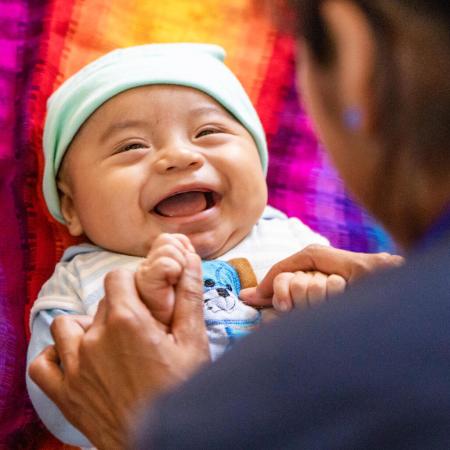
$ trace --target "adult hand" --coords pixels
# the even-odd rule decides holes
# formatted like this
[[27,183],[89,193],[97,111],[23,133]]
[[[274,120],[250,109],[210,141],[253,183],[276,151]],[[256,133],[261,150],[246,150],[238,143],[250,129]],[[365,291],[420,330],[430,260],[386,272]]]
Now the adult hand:
[[[405,261],[402,257],[385,253],[370,254],[366,253],[359,253],[342,250],[331,247],[318,245],[310,245],[301,251],[275,264],[257,287],[242,290],[239,297],[251,306],[268,306],[273,304],[274,288],[279,284],[284,284],[283,279],[288,273],[305,272],[318,272],[330,276],[336,275],[343,278],[349,284],[360,278],[376,271],[401,265]],[[336,279],[339,283],[335,283],[333,277],[328,277],[331,283],[321,283],[326,286],[330,285],[330,293],[339,292],[342,288],[342,282]],[[314,283],[310,283],[306,286],[296,287],[296,292],[302,291],[307,298],[309,288],[315,296],[316,287]],[[278,308],[284,310],[290,309],[291,303],[285,307]],[[291,293],[291,297],[296,298],[295,293]],[[275,299],[276,304],[281,299]]]
[[154,397],[189,378],[200,366],[209,360],[209,349],[203,317],[203,303],[200,258],[192,253],[187,256],[186,265],[176,289],[175,304],[172,323],[169,329],[158,322],[139,298],[135,284],[134,274],[126,271],[114,271],[105,278],[105,297],[101,304],[92,324],[73,316],[60,316],[53,322],[51,330],[56,344],[44,350],[29,367],[29,375],[57,405],[68,420],[73,423],[98,449],[120,449],[126,447],[127,431],[133,420],[133,415],[142,402],[151,402]]

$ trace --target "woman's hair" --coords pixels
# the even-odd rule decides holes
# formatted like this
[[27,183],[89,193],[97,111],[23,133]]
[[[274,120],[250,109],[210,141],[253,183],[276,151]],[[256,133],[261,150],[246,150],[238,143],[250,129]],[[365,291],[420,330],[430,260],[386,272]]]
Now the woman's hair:
[[[450,0],[349,0],[361,9],[371,27],[376,44],[376,68],[374,73],[376,130],[384,161],[379,168],[379,185],[376,190],[380,199],[392,194],[399,187],[394,185],[394,179],[398,179],[398,171],[407,168],[406,177],[413,177],[418,174],[424,174],[434,180],[449,181],[450,159]],[[304,39],[317,63],[325,68],[333,63],[334,54],[333,43],[321,15],[321,5],[327,0],[287,0],[289,16],[295,35]],[[419,188],[411,181],[409,185],[410,192],[404,192],[404,203],[414,208],[413,198]],[[380,218],[387,213],[385,206],[380,205],[380,211],[374,211]],[[405,210],[403,220],[407,221],[413,217],[414,213]],[[421,231],[411,229],[412,238]]]

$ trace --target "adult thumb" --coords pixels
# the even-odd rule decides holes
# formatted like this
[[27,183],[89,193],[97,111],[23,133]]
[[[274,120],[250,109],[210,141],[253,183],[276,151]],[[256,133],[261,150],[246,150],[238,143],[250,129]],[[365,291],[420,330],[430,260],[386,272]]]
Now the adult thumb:
[[206,330],[204,322],[203,303],[203,293],[202,276],[201,259],[196,253],[186,253],[186,264],[175,291],[175,302],[172,325],[172,333],[178,340],[197,340],[200,335],[201,340],[206,339]]

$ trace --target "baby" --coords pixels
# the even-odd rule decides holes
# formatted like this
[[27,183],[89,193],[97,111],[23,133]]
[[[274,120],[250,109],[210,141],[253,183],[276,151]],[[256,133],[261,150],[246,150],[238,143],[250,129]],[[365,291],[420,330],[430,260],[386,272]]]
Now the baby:
[[[259,281],[274,263],[313,243],[328,245],[327,240],[312,231],[297,219],[288,219],[284,214],[267,206],[267,190],[265,182],[267,151],[264,132],[256,112],[238,80],[223,63],[224,52],[219,46],[200,44],[155,44],[116,50],[91,63],[66,81],[49,99],[44,134],[45,168],[43,185],[46,203],[54,218],[64,224],[72,236],[83,236],[86,243],[68,248],[51,278],[45,283],[32,309],[30,324],[32,332],[28,355],[28,363],[48,345],[53,343],[49,327],[53,319],[60,314],[94,314],[104,294],[103,278],[110,271],[121,267],[136,271],[136,284],[141,295],[150,299],[154,315],[163,322],[169,323],[174,299],[171,290],[183,269],[185,251],[195,251],[205,260],[248,258]],[[216,266],[205,266],[205,316],[213,359],[220,355],[233,339],[258,324],[260,313],[239,300],[212,307],[207,290],[222,276],[236,277],[223,262]],[[27,378],[28,391],[36,410],[51,432],[63,441],[73,445],[88,446],[89,442],[67,422],[59,411],[31,380]],[[223,290],[237,297],[241,285],[225,282]],[[234,320],[226,322],[223,318],[232,308]],[[222,313],[221,320],[215,320],[214,313]]]

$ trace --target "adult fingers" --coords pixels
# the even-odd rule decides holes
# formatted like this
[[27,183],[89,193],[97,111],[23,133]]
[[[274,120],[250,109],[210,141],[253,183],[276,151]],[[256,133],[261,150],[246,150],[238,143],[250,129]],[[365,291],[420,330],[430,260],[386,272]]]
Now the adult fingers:
[[103,300],[105,312],[105,320],[109,320],[111,315],[130,316],[130,318],[139,317],[141,313],[150,314],[148,310],[144,305],[139,297],[135,283],[135,278],[134,273],[123,269],[119,269],[108,273],[104,279],[105,296]]
[[65,315],[60,315],[54,319],[50,327],[50,330],[55,343],[54,346],[65,372],[73,373],[78,370],[79,354],[79,349],[81,341],[86,332],[82,325],[83,321],[75,316]]
[[106,318],[106,308],[104,298],[98,303],[98,304],[96,312],[93,318],[93,323],[91,324],[96,326],[101,324],[105,322]]
[[50,399],[56,403],[62,397],[62,393],[64,376],[63,372],[59,364],[60,361],[54,345],[45,348],[31,363],[28,369],[29,376],[47,395]]
[[192,339],[196,341],[200,339],[203,343],[206,339],[206,332],[204,323],[202,278],[201,259],[196,253],[188,253],[186,260],[186,265],[176,288],[176,294],[172,328],[172,332],[176,339],[182,341]]
[[271,296],[265,297],[261,296],[260,291],[255,286],[250,288],[246,288],[241,290],[239,294],[239,298],[245,303],[252,306],[258,307],[267,306],[271,306],[273,302],[273,297],[271,293]]
[[[166,331],[167,327],[155,319],[150,311],[142,301],[139,296],[135,282],[135,274],[126,270],[120,269],[108,273],[105,278],[105,296],[103,300],[103,307],[104,324],[108,324],[111,326],[138,328],[141,326],[150,327],[155,331]],[[162,335],[154,335],[155,340]]]

